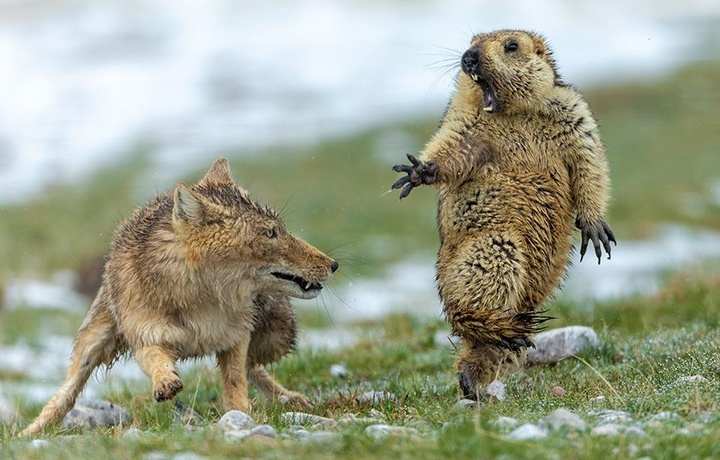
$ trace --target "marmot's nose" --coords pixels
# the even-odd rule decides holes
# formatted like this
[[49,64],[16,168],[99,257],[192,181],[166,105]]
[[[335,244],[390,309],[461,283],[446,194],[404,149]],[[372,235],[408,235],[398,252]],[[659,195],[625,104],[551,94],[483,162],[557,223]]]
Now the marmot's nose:
[[333,260],[330,268],[333,273],[339,268],[339,265],[337,261],[335,260]]
[[463,70],[467,72],[473,70],[475,66],[479,63],[479,54],[477,48],[471,48],[466,51],[461,58],[461,62]]

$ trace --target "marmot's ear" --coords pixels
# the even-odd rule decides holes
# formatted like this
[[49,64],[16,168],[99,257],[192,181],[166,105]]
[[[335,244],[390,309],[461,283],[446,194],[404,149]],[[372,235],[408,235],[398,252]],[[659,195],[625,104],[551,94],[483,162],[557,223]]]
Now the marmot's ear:
[[175,188],[174,193],[173,222],[201,222],[207,213],[207,206],[203,198],[196,193],[184,183],[180,182]]
[[233,179],[230,170],[229,164],[226,158],[221,157],[214,162],[208,171],[199,183],[200,185],[219,184],[233,184]]
[[545,57],[547,53],[547,47],[542,37],[534,34],[530,34],[532,39],[536,54],[541,57]]

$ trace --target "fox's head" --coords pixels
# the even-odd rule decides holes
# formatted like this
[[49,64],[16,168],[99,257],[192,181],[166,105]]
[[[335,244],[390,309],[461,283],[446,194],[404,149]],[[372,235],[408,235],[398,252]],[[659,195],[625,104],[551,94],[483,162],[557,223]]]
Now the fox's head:
[[216,278],[218,283],[241,283],[250,280],[254,290],[261,292],[282,292],[293,297],[310,299],[319,295],[323,284],[338,267],[338,263],[313,246],[294,236],[286,229],[280,216],[271,208],[259,205],[250,198],[248,192],[234,183],[227,160],[222,158],[216,160],[204,177],[195,185],[189,186],[181,182],[174,189],[173,228],[185,245],[189,265]]

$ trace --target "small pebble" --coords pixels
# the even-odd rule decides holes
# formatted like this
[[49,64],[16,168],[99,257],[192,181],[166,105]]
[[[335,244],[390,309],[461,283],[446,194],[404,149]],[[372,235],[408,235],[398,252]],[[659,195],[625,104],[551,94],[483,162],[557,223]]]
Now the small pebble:
[[553,395],[561,397],[565,395],[565,389],[559,386],[554,386],[551,390],[551,392]]
[[498,401],[505,401],[507,397],[504,383],[498,380],[494,380],[485,388],[484,395],[491,401],[495,400]]
[[550,426],[553,430],[557,430],[567,428],[581,431],[586,429],[587,425],[585,421],[581,417],[564,408],[558,408],[544,419],[544,423]]
[[304,426],[309,425],[320,427],[324,429],[333,429],[337,427],[338,423],[336,420],[311,414],[300,412],[286,412],[281,415],[281,421],[290,425],[300,425]]
[[700,375],[695,375],[691,376],[685,376],[678,378],[675,382],[675,384],[695,384],[704,383],[708,381],[704,376]]
[[238,410],[232,410],[225,413],[218,422],[217,426],[226,432],[244,430],[248,430],[254,428],[256,425],[255,421],[247,414]]
[[255,427],[250,430],[251,435],[256,435],[263,436],[271,438],[277,438],[277,432],[274,427],[266,424],[262,424],[264,425],[259,425]]
[[618,436],[623,428],[619,425],[614,423],[608,423],[594,427],[591,431],[591,435],[598,436]]
[[647,436],[645,431],[639,426],[635,425],[626,428],[624,432],[626,436],[631,437],[643,437]]
[[514,440],[525,440],[542,439],[548,437],[548,431],[534,424],[527,423],[517,428],[507,435],[508,438]]
[[43,439],[35,439],[29,442],[29,447],[32,449],[39,449],[47,447],[51,445],[50,441]]
[[629,413],[624,411],[608,410],[602,410],[598,412],[594,412],[590,414],[596,416],[599,420],[598,424],[617,423],[626,423],[632,421],[632,417]]
[[364,431],[366,435],[375,439],[381,439],[392,436],[394,437],[415,436],[419,436],[420,432],[415,428],[382,424],[377,424],[366,427]]
[[519,422],[517,419],[511,417],[501,416],[492,422],[497,428],[506,430],[513,429],[518,426]]
[[77,401],[74,407],[63,419],[62,426],[65,429],[96,427],[127,426],[131,424],[131,418],[128,412],[122,407],[103,400],[85,399]]
[[464,410],[467,409],[473,409],[477,407],[478,405],[477,401],[472,400],[468,399],[461,399],[452,406],[456,409]]

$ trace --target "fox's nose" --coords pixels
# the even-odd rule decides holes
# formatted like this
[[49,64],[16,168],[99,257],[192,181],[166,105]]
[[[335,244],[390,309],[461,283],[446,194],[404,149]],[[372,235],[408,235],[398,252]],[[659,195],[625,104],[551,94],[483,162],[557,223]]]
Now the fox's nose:
[[337,261],[335,260],[333,260],[330,268],[333,273],[339,268],[339,265]]

